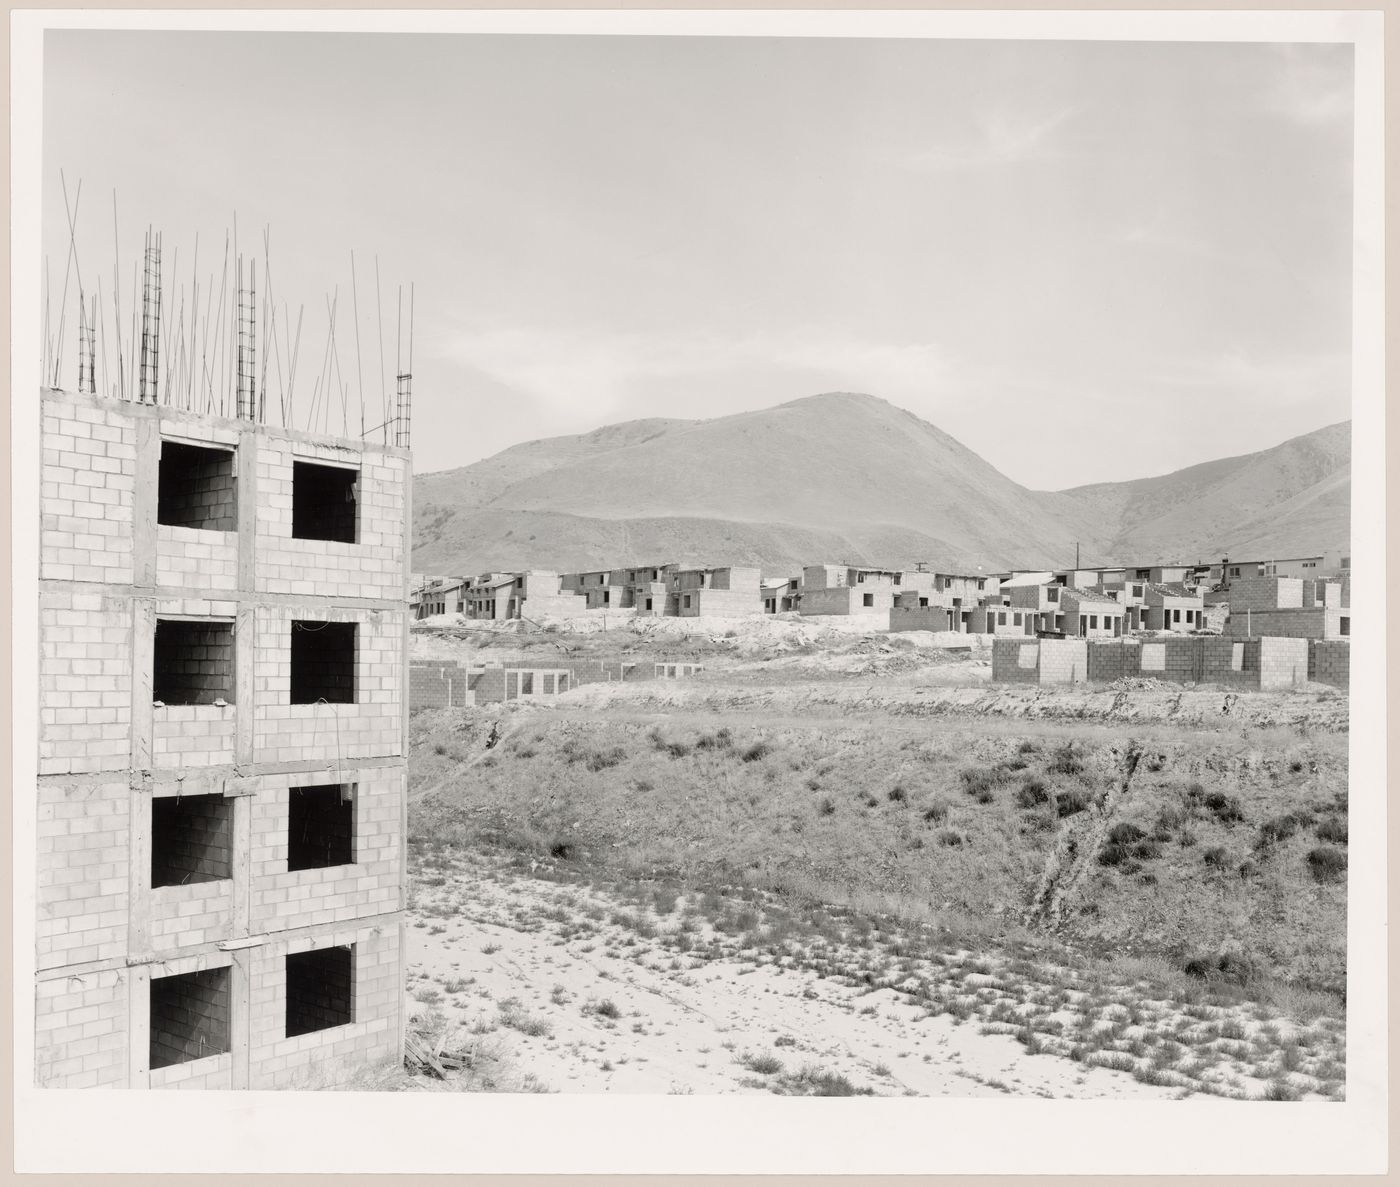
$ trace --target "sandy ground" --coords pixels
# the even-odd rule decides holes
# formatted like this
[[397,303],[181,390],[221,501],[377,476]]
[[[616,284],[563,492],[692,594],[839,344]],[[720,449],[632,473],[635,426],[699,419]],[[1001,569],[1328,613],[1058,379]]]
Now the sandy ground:
[[[503,1044],[516,1071],[545,1089],[570,1092],[665,1093],[781,1092],[805,1070],[844,1076],[857,1091],[886,1095],[949,1096],[1003,1095],[1119,1099],[1181,1097],[1182,1087],[1142,1084],[1126,1072],[1091,1066],[1049,1053],[1031,1054],[1010,1034],[981,1034],[977,1022],[931,1015],[894,990],[851,986],[798,969],[778,968],[744,959],[687,959],[607,919],[623,906],[595,890],[523,878],[484,877],[463,871],[439,887],[420,888],[409,937],[411,1007],[420,1018],[438,1010],[456,1033],[445,1049],[487,1042],[500,1060]],[[577,922],[592,915],[601,917],[576,932]]]

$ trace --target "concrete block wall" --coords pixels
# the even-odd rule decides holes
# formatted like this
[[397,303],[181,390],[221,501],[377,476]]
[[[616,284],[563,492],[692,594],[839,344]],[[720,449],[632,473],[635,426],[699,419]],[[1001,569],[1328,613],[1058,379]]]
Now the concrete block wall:
[[[294,775],[267,776],[252,806],[249,891],[250,927],[257,933],[349,921],[363,915],[387,915],[396,910],[400,882],[405,870],[404,842],[399,830],[399,810],[405,791],[405,775],[401,766],[355,769],[328,769]],[[353,788],[353,864],[288,871],[289,792],[291,787],[346,783]]]
[[1012,638],[998,638],[993,641],[993,681],[1001,683],[1040,683],[1040,641],[1024,641]]
[[41,979],[35,986],[36,1029],[36,1081],[40,1084],[71,1088],[122,1087],[129,1085],[128,1032],[129,1017],[128,986],[132,976],[126,968],[108,968],[57,978]]
[[1087,682],[1088,678],[1087,642],[1080,639],[1041,639],[1039,645],[1040,684]]
[[129,813],[132,794],[129,779],[108,778],[104,781],[41,779],[38,787],[37,854],[37,967],[40,971],[121,959],[127,946],[130,839]]
[[1267,576],[1239,577],[1230,581],[1228,594],[1232,614],[1245,610],[1265,610],[1299,608],[1303,606],[1303,579]]
[[1310,678],[1347,688],[1350,644],[1277,637],[1241,639],[1200,636],[1137,641],[1101,642],[1044,639],[1022,643],[1012,639],[994,640],[992,681],[1000,683],[1057,683],[1087,680],[1102,682],[1139,675],[1177,683],[1206,683],[1247,690],[1270,690],[1294,688]]
[[40,776],[122,769],[131,752],[133,611],[129,599],[102,587],[54,586],[43,582],[39,595],[40,688],[39,769]]
[[1349,690],[1349,662],[1350,642],[1342,640],[1312,640],[1309,645],[1309,680]]
[[[406,452],[88,395],[43,391],[40,523],[38,868],[36,888],[36,1081],[43,1086],[270,1087],[344,1079],[364,1061],[401,1054],[406,694],[406,524],[409,466]],[[340,943],[356,944],[354,1021],[288,1039],[275,970],[289,948]],[[191,1041],[176,1015],[152,1014],[152,977],[226,969],[231,1051],[205,1052],[166,1067],[150,1068],[153,1024],[176,1048]],[[334,867],[288,871],[291,787],[332,781],[353,784],[353,861]],[[356,544],[291,539],[292,460],[348,461],[359,468]],[[290,704],[290,630],[297,619],[356,624],[353,704]],[[223,447],[234,463],[189,496],[226,509],[229,477],[235,513],[203,528],[159,523],[160,461],[165,442]],[[169,617],[226,625],[215,654],[180,653],[199,700],[226,703],[156,704],[156,623]],[[200,810],[173,834],[154,806],[169,796]],[[180,1006],[187,1022],[209,1003]]]
[[1109,682],[1126,677],[1135,677],[1141,674],[1140,662],[1141,656],[1140,647],[1135,641],[1091,642],[1087,650],[1088,680],[1095,682]]
[[945,631],[957,629],[953,624],[953,613],[951,609],[939,606],[920,607],[916,606],[895,606],[890,610],[889,621],[889,630],[893,632],[914,630]]
[[[281,440],[260,435],[257,453],[258,486],[256,564],[258,592],[358,599],[405,600],[407,585],[404,530],[409,467],[407,459],[378,450],[320,442]],[[295,461],[359,466],[356,500],[358,520],[356,544],[333,541],[297,539],[292,537],[293,466]]]
[[1260,668],[1259,685],[1262,690],[1283,689],[1300,686],[1307,681],[1309,669],[1309,641],[1304,638],[1263,637],[1259,639],[1260,655]]
[[1220,637],[1204,637],[1194,641],[1200,650],[1199,681],[1237,688],[1256,690],[1260,687],[1260,640],[1236,640]]
[[1232,603],[1230,613],[1224,624],[1223,634],[1234,637],[1265,636],[1305,639],[1339,639],[1350,633],[1350,610],[1323,608],[1325,607],[1238,611]]
[[468,689],[467,671],[462,664],[451,661],[412,661],[409,671],[409,697],[410,711],[425,709],[459,708],[474,703],[474,698]]
[[[679,616],[744,617],[762,612],[762,600],[757,590],[708,588],[686,591],[682,595]],[[686,598],[690,599],[691,605],[687,609],[684,604]]]
[[135,486],[137,425],[118,402],[45,399],[41,416],[40,581],[70,581],[98,583],[130,583],[133,578],[133,503]]
[[[346,760],[402,753],[403,683],[403,644],[406,609],[351,610],[329,603],[298,602],[258,607],[254,617],[255,641],[254,663],[259,685],[253,725],[254,761],[275,762]],[[356,624],[355,703],[291,703],[291,634],[293,621],[324,621]]]

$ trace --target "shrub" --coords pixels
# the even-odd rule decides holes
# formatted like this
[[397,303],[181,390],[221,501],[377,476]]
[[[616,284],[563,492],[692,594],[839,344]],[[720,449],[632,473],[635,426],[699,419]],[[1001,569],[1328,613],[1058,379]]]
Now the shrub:
[[961,847],[964,843],[964,838],[961,833],[951,830],[945,830],[940,833],[938,838],[941,845],[948,847]]
[[741,755],[742,761],[749,763],[759,761],[771,753],[773,747],[765,741],[759,740],[754,743],[744,750]]
[[1253,861],[1247,859],[1240,864],[1238,871],[1239,875],[1243,880],[1258,875],[1258,865]]
[[1110,867],[1121,865],[1128,857],[1130,851],[1124,846],[1114,842],[1109,842],[1101,847],[1097,856],[1098,863],[1103,866]]
[[949,809],[947,805],[941,801],[935,801],[926,808],[923,813],[923,819],[930,823],[940,823],[947,818]]
[[1220,822],[1228,825],[1245,819],[1237,799],[1230,797],[1218,792],[1213,792],[1205,795],[1203,802],[1205,807],[1213,813]]
[[640,792],[649,792],[653,790],[655,785],[652,780],[643,777],[634,780],[634,789]]
[[1291,837],[1296,832],[1298,823],[1293,814],[1272,818],[1260,825],[1256,844],[1261,848],[1285,841]]
[[1224,867],[1227,863],[1227,854],[1223,847],[1215,846],[1206,849],[1202,855],[1203,860],[1207,865],[1218,868]]
[[1308,852],[1307,859],[1310,870],[1315,880],[1322,883],[1339,881],[1345,874],[1347,869],[1347,856],[1338,849],[1328,846],[1320,846]]
[[568,860],[572,858],[575,850],[574,844],[567,840],[559,839],[551,843],[549,851],[551,857],[562,860]]
[[1170,832],[1174,832],[1185,824],[1189,818],[1187,813],[1179,807],[1169,806],[1163,808],[1159,811],[1154,829]]
[[1155,840],[1148,839],[1139,841],[1131,846],[1132,856],[1140,860],[1154,860],[1160,857],[1161,853],[1160,843]]
[[1048,789],[1045,783],[1037,778],[1032,777],[1026,779],[1016,793],[1016,802],[1018,807],[1024,810],[1032,810],[1048,802],[1050,798]]
[[1062,818],[1070,816],[1086,810],[1089,805],[1089,798],[1087,793],[1079,788],[1073,788],[1061,793],[1057,796],[1056,807],[1058,816]]
[[585,765],[588,770],[595,773],[619,765],[626,757],[626,750],[620,746],[614,746],[604,751],[594,751],[588,757]]
[[1128,822],[1121,822],[1113,826],[1108,835],[1109,841],[1120,845],[1126,845],[1140,840],[1146,835],[1142,829]]
[[617,1005],[610,999],[605,999],[593,1007],[593,1012],[599,1016],[610,1019],[615,1020],[621,1017],[621,1011]]
[[836,806],[832,799],[828,796],[823,798],[819,806],[819,815],[824,816],[829,816],[835,814],[836,810]]
[[1019,744],[1017,750],[1018,754],[1034,754],[1038,752],[1039,747],[1033,740],[1025,739]]
[[742,1065],[751,1071],[761,1075],[771,1075],[780,1072],[784,1066],[782,1060],[770,1053],[745,1053],[740,1061]]
[[903,786],[897,785],[888,792],[887,797],[889,801],[896,803],[903,803],[907,801],[907,793]]
[[696,749],[707,750],[721,750],[730,748],[732,744],[732,735],[728,727],[723,727],[715,733],[702,735],[696,742]]
[[1346,844],[1348,840],[1348,825],[1345,820],[1334,817],[1329,817],[1321,822],[1316,829],[1316,836],[1321,841]]
[[1075,755],[1071,744],[1067,744],[1057,750],[1046,768],[1054,774],[1070,776],[1081,773],[1084,769],[1082,761]]

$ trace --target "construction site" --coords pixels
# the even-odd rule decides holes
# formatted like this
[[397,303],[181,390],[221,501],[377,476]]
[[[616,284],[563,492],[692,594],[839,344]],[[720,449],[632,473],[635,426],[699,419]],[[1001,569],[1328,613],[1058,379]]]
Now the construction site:
[[[406,848],[406,602],[410,489],[411,345],[382,422],[354,436],[349,389],[324,368],[308,408],[296,409],[294,388],[268,376],[295,373],[296,348],[277,338],[276,305],[256,299],[257,262],[237,257],[232,299],[205,320],[171,316],[158,236],[148,232],[132,329],[99,350],[100,305],[78,290],[77,390],[61,390],[63,323],[56,315],[46,338],[41,430],[37,908],[35,966],[36,1083],[45,1087],[289,1088],[337,1084],[368,1065],[402,1060]],[[326,432],[332,403],[342,402],[341,433]]]

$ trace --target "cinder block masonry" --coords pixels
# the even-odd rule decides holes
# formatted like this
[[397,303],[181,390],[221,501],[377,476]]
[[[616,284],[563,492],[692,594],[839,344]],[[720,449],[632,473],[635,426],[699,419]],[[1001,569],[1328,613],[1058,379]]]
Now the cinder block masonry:
[[368,1062],[402,1057],[409,454],[406,449],[329,438],[111,398],[47,390],[41,393],[39,773],[36,978],[36,1081],[45,1086],[274,1088],[340,1081]]

